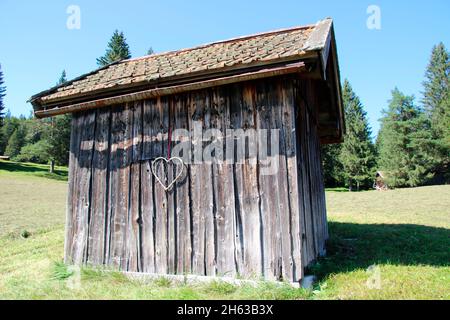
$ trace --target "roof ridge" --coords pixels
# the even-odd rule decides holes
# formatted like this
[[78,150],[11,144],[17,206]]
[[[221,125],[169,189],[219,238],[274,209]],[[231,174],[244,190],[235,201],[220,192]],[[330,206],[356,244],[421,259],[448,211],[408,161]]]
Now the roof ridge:
[[[306,52],[308,48],[318,48],[324,43],[322,32],[328,34],[332,23],[332,18],[325,18],[316,23],[273,30],[211,42],[193,47],[170,51],[133,58],[115,62],[92,71],[32,96],[29,101],[33,104],[42,104],[41,97],[49,100],[81,94],[88,92],[109,89],[135,83],[146,83],[151,80],[164,79],[196,72],[211,72],[227,67],[250,64],[261,60],[261,64],[272,62],[279,59],[299,57]],[[275,46],[264,47],[267,42],[271,43]],[[233,56],[222,53],[229,50]],[[152,70],[148,64],[156,66]],[[205,54],[210,51],[214,54],[212,55]],[[132,69],[124,71],[123,67]],[[170,59],[169,63],[162,61]],[[245,47],[240,46],[247,43]],[[198,51],[200,56],[196,57]],[[92,76],[98,74],[97,78]]]
[[171,50],[164,52],[148,55],[132,58],[120,61],[120,63],[123,63],[147,59],[151,57],[154,57],[166,55],[173,54],[201,49],[218,44],[220,44],[239,41],[248,39],[260,36],[265,36],[298,30],[310,29],[317,26],[317,24],[324,20],[320,20],[318,23],[299,26],[295,26],[286,28],[277,29],[269,31],[256,33],[248,35],[236,37],[218,41],[207,43],[193,47],[180,49],[176,50]]

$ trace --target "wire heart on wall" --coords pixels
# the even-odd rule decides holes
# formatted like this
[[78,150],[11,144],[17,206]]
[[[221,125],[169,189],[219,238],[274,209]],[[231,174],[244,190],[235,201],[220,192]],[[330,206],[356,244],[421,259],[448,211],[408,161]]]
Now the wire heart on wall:
[[[181,177],[183,173],[184,167],[184,163],[182,159],[178,157],[164,158],[166,157],[157,157],[152,163],[151,169],[153,174],[155,178],[164,189],[165,191],[169,191],[176,183]],[[169,184],[165,184],[162,180],[167,180],[159,177],[157,172],[158,166],[161,166],[165,162],[167,165],[171,163],[175,166],[177,175],[175,177]],[[167,176],[165,169],[169,166],[162,166],[163,170],[161,170],[164,176]]]

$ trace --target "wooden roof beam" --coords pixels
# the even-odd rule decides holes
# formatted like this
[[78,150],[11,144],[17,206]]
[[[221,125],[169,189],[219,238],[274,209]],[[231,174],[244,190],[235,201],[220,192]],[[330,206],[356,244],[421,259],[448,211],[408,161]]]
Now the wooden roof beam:
[[64,114],[99,108],[135,101],[182,93],[195,90],[199,90],[218,86],[259,79],[303,72],[307,71],[304,61],[286,65],[286,66],[260,70],[236,75],[190,83],[181,85],[171,86],[160,88],[155,88],[128,94],[111,97],[60,107],[35,111],[34,113],[37,118],[44,118]]

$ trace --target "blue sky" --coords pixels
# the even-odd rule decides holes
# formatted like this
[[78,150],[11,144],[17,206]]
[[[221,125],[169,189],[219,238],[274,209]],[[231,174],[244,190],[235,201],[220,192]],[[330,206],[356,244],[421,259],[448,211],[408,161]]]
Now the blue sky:
[[[96,58],[102,55],[109,39],[116,28],[124,32],[134,57],[144,55],[151,45],[156,52],[180,49],[218,40],[281,28],[313,23],[326,17],[334,18],[339,55],[342,80],[347,77],[366,108],[374,134],[378,131],[381,110],[386,107],[392,89],[396,86],[407,94],[413,94],[420,99],[421,84],[432,46],[441,41],[450,48],[450,0],[411,1],[401,0],[375,0],[257,1],[230,0],[224,1],[149,1],[129,0],[125,1],[45,0],[40,1],[0,0],[0,60],[7,89],[6,105],[13,115],[29,115],[32,105],[25,103],[30,96],[55,84],[62,70],[66,70],[69,79],[96,68]],[[69,16],[66,12],[69,5],[78,5],[81,11],[81,29],[71,31],[65,26]],[[369,5],[377,5],[381,10],[381,30],[369,30],[365,24],[369,16],[366,11]]]

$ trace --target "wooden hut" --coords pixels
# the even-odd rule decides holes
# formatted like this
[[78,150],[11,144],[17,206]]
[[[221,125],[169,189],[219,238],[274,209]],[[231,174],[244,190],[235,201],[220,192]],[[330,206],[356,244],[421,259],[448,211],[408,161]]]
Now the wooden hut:
[[[319,148],[320,143],[341,143],[344,127],[341,100],[339,72],[332,20],[326,19],[315,24],[232,39],[183,50],[151,55],[117,62],[31,97],[35,115],[38,119],[72,112],[72,117],[65,253],[66,263],[104,265],[126,271],[160,274],[255,277],[296,282],[302,279],[304,268],[324,252],[328,235],[324,189]],[[271,144],[269,156],[277,165],[277,170],[271,174],[263,174],[260,156],[248,153],[249,148],[262,149],[263,140],[244,137],[248,144],[241,159],[236,159],[237,139],[228,135],[228,129],[244,131],[268,129],[279,134],[277,145]],[[191,161],[196,148],[212,141],[233,155],[232,161]],[[154,166],[156,158],[174,157],[170,153],[182,141],[192,148],[183,154],[182,164],[171,161]],[[200,130],[214,129],[224,135],[221,140],[202,135],[192,138],[196,128]],[[172,135],[178,129],[183,129],[184,135]]]

